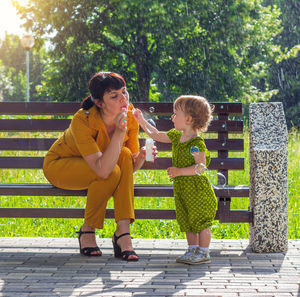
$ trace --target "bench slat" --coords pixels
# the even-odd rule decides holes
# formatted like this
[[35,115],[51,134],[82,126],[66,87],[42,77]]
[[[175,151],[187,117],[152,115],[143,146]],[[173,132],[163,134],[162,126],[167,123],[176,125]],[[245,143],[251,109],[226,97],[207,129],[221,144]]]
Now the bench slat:
[[[222,121],[220,120],[213,120],[210,124],[208,128],[207,132],[221,132],[225,131],[232,132],[238,132],[242,133],[243,131],[243,121],[237,120]],[[155,120],[156,126],[157,129],[161,131],[167,131],[173,128],[174,128],[174,124],[170,120],[164,119],[158,119],[160,120]]]
[[0,131],[8,131],[12,132],[17,131],[30,131],[34,132],[45,131],[63,131],[67,128],[69,127],[71,120],[69,119],[11,119],[7,120],[0,120]]
[[[45,131],[63,131],[70,126],[71,119],[2,119],[0,122],[0,131],[7,131],[11,132],[18,131],[30,131],[34,132]],[[208,128],[208,132],[221,132],[225,131],[232,132],[243,132],[243,122],[236,120],[227,121],[213,120]],[[175,127],[170,120],[163,119],[155,120],[157,129],[163,131],[167,131]]]
[[[0,217],[8,218],[12,217],[13,218],[84,218],[84,209],[76,208],[77,209],[63,208],[59,208],[61,209],[55,208],[0,208]],[[175,210],[171,209],[136,209],[135,212],[137,219],[141,218],[148,219],[175,219]],[[114,218],[114,214],[113,209],[107,209],[105,218]]]
[[[56,139],[52,138],[26,138],[28,139],[20,138],[0,138],[0,150],[6,150],[29,151],[47,151]],[[216,139],[204,139],[208,150],[212,151],[219,150],[244,151],[244,139],[227,139],[226,142]],[[171,143],[162,143],[156,142],[155,144],[157,147],[158,151],[171,151]],[[139,139],[140,146],[143,146],[145,143],[145,139]]]
[[[38,184],[4,183],[0,183],[0,194],[10,196],[77,196],[87,196],[87,190],[66,190],[57,188],[50,184]],[[135,184],[134,189],[134,195],[137,197],[173,197],[173,186],[170,184],[161,184],[157,185],[153,184],[152,185],[146,184]],[[249,187],[246,185],[241,185],[237,186],[231,185],[227,185],[223,187],[219,187],[214,189],[217,197],[249,197]]]
[[[80,103],[62,102],[29,102],[31,103],[23,102],[0,102],[0,114],[7,115],[49,115],[53,114],[60,115],[73,115],[80,107]],[[135,107],[140,109],[144,111],[149,111],[150,107],[154,107],[154,111],[153,114],[170,114],[173,108],[173,103],[133,103]],[[212,102],[215,106],[214,114],[221,113],[237,115],[242,115],[242,103],[232,103]]]
[[56,140],[57,139],[51,138],[26,138],[28,139],[22,138],[0,138],[0,150],[6,150],[31,151],[47,151]]
[[[0,217],[7,218],[84,218],[84,209],[78,208],[75,209],[65,208],[5,208],[0,208]],[[136,219],[176,219],[176,214],[174,209],[135,209]],[[222,222],[252,222],[252,213],[247,211],[234,210],[229,212],[228,220]],[[114,218],[114,209],[107,209],[105,217],[112,219]],[[219,220],[219,211],[216,212],[215,220]]]
[[[7,169],[42,169],[44,157],[0,157],[0,168]],[[237,170],[244,170],[244,158],[212,158],[210,164],[208,168],[212,170],[218,170],[216,169],[226,170],[230,169]],[[168,157],[162,158],[162,157],[156,159],[154,163],[150,162],[145,162],[142,169],[149,169],[158,170],[162,169],[164,170],[168,167],[172,166],[172,162],[171,158],[166,158]]]

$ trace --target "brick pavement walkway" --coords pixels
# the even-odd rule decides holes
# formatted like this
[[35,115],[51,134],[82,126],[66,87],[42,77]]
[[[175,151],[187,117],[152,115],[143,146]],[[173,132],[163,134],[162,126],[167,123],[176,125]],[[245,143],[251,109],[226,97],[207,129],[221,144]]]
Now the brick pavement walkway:
[[114,258],[110,239],[97,239],[104,255],[99,258],[89,258],[78,255],[78,240],[74,238],[0,238],[0,296],[12,297],[39,296],[141,296],[145,297],[152,296],[242,296],[246,297],[269,296],[287,297],[300,295],[299,287],[300,279],[300,240],[290,240],[288,253],[260,254],[252,253],[248,245],[248,240],[213,240],[211,246],[212,263],[208,265],[189,265],[179,264],[175,262],[176,257],[185,251],[185,240],[165,240],[135,239],[134,244],[137,252],[141,257],[139,262],[128,263]]

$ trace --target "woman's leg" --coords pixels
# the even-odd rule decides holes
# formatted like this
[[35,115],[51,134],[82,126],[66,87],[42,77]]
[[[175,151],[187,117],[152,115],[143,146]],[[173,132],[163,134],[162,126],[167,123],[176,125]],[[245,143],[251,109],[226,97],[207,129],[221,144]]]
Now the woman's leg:
[[[67,189],[88,189],[87,200],[85,212],[85,222],[81,230],[84,231],[93,231],[97,228],[102,228],[103,226],[104,219],[107,202],[113,194],[119,183],[120,179],[120,168],[116,165],[110,176],[106,179],[102,179],[96,175],[82,158],[64,158],[58,159],[54,158],[46,158],[44,164],[44,173],[48,180],[54,185],[60,188]],[[81,248],[90,247],[95,247],[96,245],[95,235],[91,234],[81,234]],[[96,254],[100,252],[92,252]]]
[[[129,233],[130,234],[130,219],[124,219],[117,221],[117,227],[115,233],[115,234],[117,237],[125,233]],[[133,249],[130,235],[127,235],[128,236],[123,236],[118,239],[117,244],[121,249],[122,253],[124,251],[131,251],[135,250]],[[128,260],[132,260],[140,258],[135,254],[134,255],[130,255],[128,256]],[[115,240],[113,236],[113,241]]]
[[85,223],[92,227],[102,229],[104,221],[107,203],[111,196],[112,197],[114,192],[118,186],[120,179],[120,168],[116,165],[112,172],[107,179],[98,179],[94,181],[89,185],[88,190],[86,207],[85,212]]
[[[118,162],[118,167],[119,165],[121,171],[121,175],[119,185],[114,194],[114,205],[115,219],[117,224],[117,228],[115,234],[119,236],[124,233],[130,233],[130,224],[134,221],[135,217],[134,210],[134,196],[133,173],[133,164],[131,151],[127,148],[122,148]],[[127,250],[128,251],[133,251],[131,237],[128,235],[120,238],[117,243],[120,247],[122,252]],[[130,255],[128,259],[137,259],[138,257],[134,255]]]
[[116,222],[125,219],[130,219],[131,224],[135,220],[134,207],[134,195],[133,172],[133,164],[132,155],[131,151],[127,148],[123,147],[121,150],[119,158],[117,163],[119,167],[121,172],[119,184],[115,191],[113,195],[114,199],[114,213]]

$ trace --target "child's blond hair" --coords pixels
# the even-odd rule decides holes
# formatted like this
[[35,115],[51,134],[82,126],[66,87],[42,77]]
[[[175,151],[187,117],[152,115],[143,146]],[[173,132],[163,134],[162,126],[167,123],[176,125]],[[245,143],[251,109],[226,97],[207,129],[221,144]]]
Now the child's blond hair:
[[192,116],[192,128],[200,132],[205,132],[207,129],[212,119],[212,114],[215,106],[209,104],[209,102],[204,97],[191,95],[182,95],[175,100],[174,105],[175,110],[181,109],[186,115]]

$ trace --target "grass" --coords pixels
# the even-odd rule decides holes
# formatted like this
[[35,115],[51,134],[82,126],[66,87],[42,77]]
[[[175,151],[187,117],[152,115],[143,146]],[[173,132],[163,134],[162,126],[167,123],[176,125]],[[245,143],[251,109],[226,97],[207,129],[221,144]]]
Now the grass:
[[[79,229],[83,222],[83,219],[10,219],[0,218],[0,236],[20,236],[67,237],[75,237],[75,231]],[[299,196],[299,154],[300,138],[298,130],[290,130],[288,147],[289,153],[289,238],[293,239],[298,238],[300,234],[299,221],[299,211],[300,207]],[[53,207],[62,208],[67,207],[80,208],[84,208],[85,204],[85,197],[23,197],[1,196],[0,201],[0,207]],[[131,232],[133,237],[150,238],[184,238],[184,234],[180,232],[176,221],[170,220],[137,220],[132,225]],[[235,239],[248,238],[248,223],[220,223],[215,220],[212,229],[212,237],[218,239]],[[0,170],[1,182],[14,183],[43,183],[47,182],[41,170]],[[230,153],[230,157],[245,157],[245,170],[241,171],[231,171],[229,174],[229,184],[249,184],[248,147],[248,132],[244,133],[245,147],[245,151],[240,153]],[[169,197],[164,198],[148,197],[136,197],[135,202],[135,208],[174,208],[174,199]],[[135,175],[135,183],[170,183],[165,171],[146,171],[140,170]],[[115,229],[115,224],[114,220],[106,220],[104,229],[97,232],[100,237],[111,237]],[[248,209],[249,198],[232,198],[231,209]],[[38,134],[28,135],[20,133],[0,133],[0,137],[38,137]],[[37,154],[34,152],[0,152],[0,156],[17,155],[43,155],[43,152]],[[109,209],[113,207],[113,202],[111,199],[108,204]],[[53,133],[42,137],[58,137]]]

